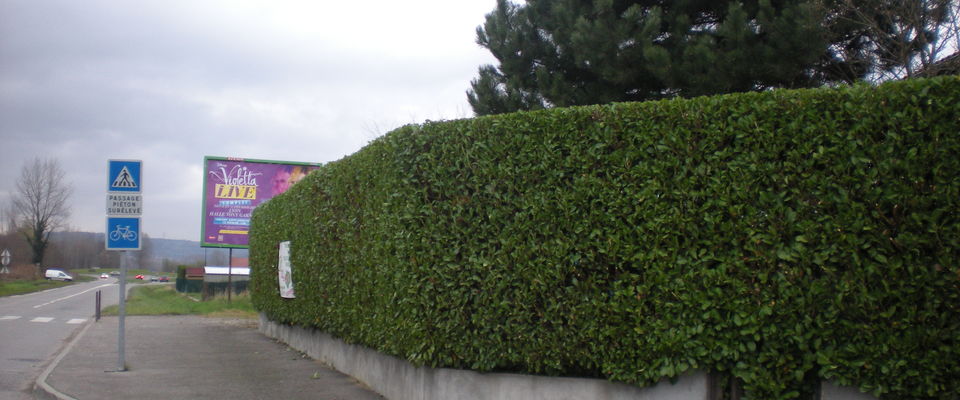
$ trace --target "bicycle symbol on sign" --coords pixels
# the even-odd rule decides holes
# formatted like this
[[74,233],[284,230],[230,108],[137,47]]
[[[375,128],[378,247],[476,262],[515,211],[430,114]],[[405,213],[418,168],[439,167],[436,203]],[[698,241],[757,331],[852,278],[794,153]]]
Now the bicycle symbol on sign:
[[136,231],[130,230],[130,225],[122,227],[119,225],[117,225],[115,230],[114,230],[109,233],[111,241],[117,241],[121,239],[121,238],[128,241],[136,241],[137,237]]

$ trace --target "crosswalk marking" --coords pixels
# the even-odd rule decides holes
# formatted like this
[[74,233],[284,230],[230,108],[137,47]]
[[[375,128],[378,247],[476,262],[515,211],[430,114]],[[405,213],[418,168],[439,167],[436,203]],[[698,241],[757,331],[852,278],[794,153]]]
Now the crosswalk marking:
[[[74,318],[68,319],[64,318],[44,317],[26,317],[29,322],[44,323],[55,322],[59,322],[67,324],[82,324],[88,320],[87,318]],[[18,320],[25,317],[21,316],[17,316],[8,315],[4,316],[0,316],[0,321],[9,321]]]

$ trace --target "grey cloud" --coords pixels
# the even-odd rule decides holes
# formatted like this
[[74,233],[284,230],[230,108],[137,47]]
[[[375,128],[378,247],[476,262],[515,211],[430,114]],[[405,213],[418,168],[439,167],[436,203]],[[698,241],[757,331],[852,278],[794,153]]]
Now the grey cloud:
[[[454,7],[442,6],[446,13],[471,5],[477,10],[461,24],[451,23],[449,16],[410,15],[368,20],[362,16],[340,14],[344,9],[305,7],[300,23],[308,22],[303,33],[270,18],[285,14],[268,12],[275,2],[251,3],[262,9],[239,12],[212,1],[17,0],[0,1],[0,205],[6,202],[23,162],[39,156],[59,159],[75,186],[72,225],[81,230],[102,231],[107,158],[135,158],[144,160],[146,178],[144,227],[151,236],[197,239],[200,209],[199,170],[203,155],[210,155],[298,161],[329,162],[353,153],[374,137],[405,123],[469,116],[464,93],[479,64],[490,63],[490,56],[477,48],[470,33],[452,44],[449,38],[471,32],[494,5],[491,0],[467,1]],[[372,31],[392,18],[400,19],[414,31]],[[401,6],[388,2],[394,11],[423,6],[423,2]],[[300,4],[315,6],[316,2],[302,2],[287,10],[296,13]]]

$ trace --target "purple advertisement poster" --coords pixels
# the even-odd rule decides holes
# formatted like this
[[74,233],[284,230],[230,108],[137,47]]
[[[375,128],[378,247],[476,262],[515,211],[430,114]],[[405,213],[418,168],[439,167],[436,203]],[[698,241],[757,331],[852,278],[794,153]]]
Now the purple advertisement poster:
[[260,204],[285,191],[313,170],[319,168],[319,164],[217,157],[204,157],[204,184],[202,232],[201,247],[224,247],[247,248],[249,227],[253,210]]

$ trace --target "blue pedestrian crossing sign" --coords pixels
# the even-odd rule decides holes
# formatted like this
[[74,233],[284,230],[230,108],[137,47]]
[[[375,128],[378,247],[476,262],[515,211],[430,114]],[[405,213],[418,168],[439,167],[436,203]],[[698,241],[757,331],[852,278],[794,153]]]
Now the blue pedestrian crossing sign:
[[105,242],[107,250],[141,250],[140,217],[107,217],[106,238]]
[[117,192],[140,193],[142,188],[141,174],[142,170],[142,161],[138,160],[109,160],[108,177],[108,191],[113,192]]
[[142,208],[142,160],[108,160],[107,221],[105,233],[105,244],[106,250],[141,250],[141,220],[139,216]]

